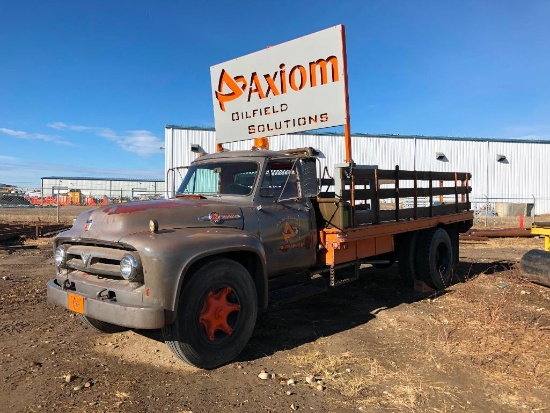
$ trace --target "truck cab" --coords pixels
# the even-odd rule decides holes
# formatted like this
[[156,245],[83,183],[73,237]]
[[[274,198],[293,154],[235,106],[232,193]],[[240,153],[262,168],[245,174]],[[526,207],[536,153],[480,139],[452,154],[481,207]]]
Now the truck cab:
[[[318,240],[311,198],[317,195],[316,175],[315,158],[308,157],[306,153],[300,156],[271,151],[238,151],[220,153],[201,157],[191,165],[175,194],[177,199],[201,198],[238,206],[241,210],[244,218],[242,230],[260,239],[264,251],[267,273],[269,277],[312,267],[316,261],[316,249]],[[313,174],[314,185],[309,184],[313,179],[304,177],[305,173]],[[220,225],[215,214],[211,222]],[[232,220],[227,218],[220,217],[221,220]]]
[[[188,167],[174,198],[105,206],[80,214],[71,229],[58,235],[54,243],[54,253],[57,266],[56,277],[48,282],[48,300],[80,314],[84,322],[98,330],[109,333],[127,328],[148,329],[162,328],[169,346],[179,357],[192,364],[207,368],[218,365],[236,356],[251,334],[258,309],[267,308],[269,279],[315,267],[317,259],[318,238],[311,198],[317,194],[316,162],[309,152],[287,153],[268,151],[219,152],[201,157]],[[204,354],[197,355],[195,350],[188,354],[185,340],[194,335],[198,343],[192,349],[207,347]],[[225,346],[229,336],[238,338],[239,345]],[[191,322],[185,319],[193,314]]]

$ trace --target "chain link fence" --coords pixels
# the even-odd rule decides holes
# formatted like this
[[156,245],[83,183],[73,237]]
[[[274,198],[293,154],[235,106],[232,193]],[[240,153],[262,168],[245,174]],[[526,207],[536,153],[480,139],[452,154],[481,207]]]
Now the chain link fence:
[[[81,189],[77,190],[54,190],[50,188],[46,191],[41,188],[11,188],[7,191],[0,192],[0,222],[53,222],[71,223],[80,213],[92,208],[106,205],[165,198],[165,191],[155,191],[138,188],[123,189],[103,194],[98,193],[96,188],[92,190]],[[470,199],[474,213],[474,226],[478,227],[501,228],[529,228],[534,220],[550,220],[550,215],[540,206],[550,204],[550,198],[498,198],[484,197]],[[381,204],[381,209],[389,209],[396,208],[394,204]],[[424,203],[430,203],[427,198]],[[401,205],[402,209],[408,205]],[[423,203],[419,199],[419,205]]]
[[501,198],[485,197],[483,198],[472,198],[471,202],[474,213],[474,226],[478,227],[499,228],[530,228],[532,223],[538,220],[549,220],[550,214],[546,212],[546,205],[548,205],[550,198],[537,197],[523,198]]
[[65,190],[61,188],[44,190],[40,188],[18,188],[0,192],[0,222],[60,222],[71,223],[80,213],[92,208],[113,204],[133,202],[145,200],[160,199],[165,197],[164,191],[160,192],[138,188],[123,189],[102,194],[95,189]]

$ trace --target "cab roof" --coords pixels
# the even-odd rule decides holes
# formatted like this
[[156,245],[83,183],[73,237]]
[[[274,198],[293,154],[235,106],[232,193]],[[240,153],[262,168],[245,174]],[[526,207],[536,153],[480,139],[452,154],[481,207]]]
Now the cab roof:
[[294,149],[282,151],[264,150],[249,150],[227,151],[218,152],[204,155],[196,159],[194,162],[228,158],[232,159],[237,158],[264,158],[269,157],[286,158],[309,157],[314,156],[315,151],[311,148],[302,148],[298,149]]

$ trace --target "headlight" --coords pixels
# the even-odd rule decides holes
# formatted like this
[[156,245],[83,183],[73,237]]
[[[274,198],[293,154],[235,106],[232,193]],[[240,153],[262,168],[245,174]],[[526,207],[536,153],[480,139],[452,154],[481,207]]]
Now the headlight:
[[130,254],[125,254],[122,258],[120,262],[120,270],[122,275],[124,279],[131,281],[135,280],[139,274],[139,266],[138,262],[134,256]]
[[62,267],[66,265],[67,254],[65,248],[61,246],[58,246],[55,251],[54,256],[55,262],[58,267]]

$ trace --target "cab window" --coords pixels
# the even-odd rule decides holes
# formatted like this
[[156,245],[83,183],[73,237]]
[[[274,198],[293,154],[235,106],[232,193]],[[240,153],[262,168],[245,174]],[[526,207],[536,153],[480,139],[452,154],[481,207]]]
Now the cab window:
[[280,160],[274,159],[269,162],[262,180],[260,191],[260,196],[264,197],[282,199],[294,199],[299,197],[299,189],[298,176],[295,165],[295,162],[288,160]]

